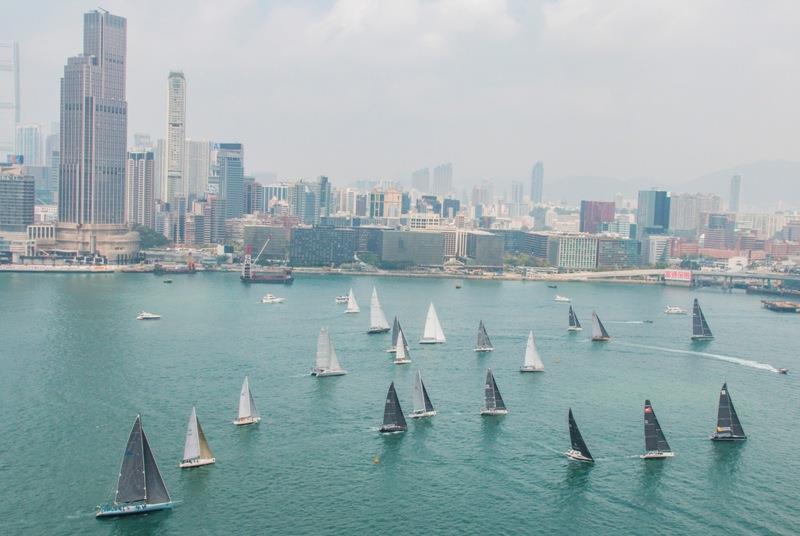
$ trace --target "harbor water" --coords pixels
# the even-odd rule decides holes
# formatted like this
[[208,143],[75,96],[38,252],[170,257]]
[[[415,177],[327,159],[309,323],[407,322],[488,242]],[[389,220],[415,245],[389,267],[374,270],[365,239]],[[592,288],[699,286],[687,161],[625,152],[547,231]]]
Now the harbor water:
[[[756,296],[646,285],[561,283],[553,290],[543,282],[464,281],[460,290],[448,279],[298,276],[293,286],[242,285],[235,273],[175,276],[171,285],[150,274],[1,274],[0,286],[0,533],[5,534],[478,534],[798,534],[800,382],[800,358],[797,353],[800,316],[765,311]],[[174,503],[173,511],[108,520],[95,520],[94,506],[112,500],[124,446],[138,412]],[[412,421],[406,434],[378,435],[387,388],[393,380],[406,415],[412,410],[413,374],[419,367],[438,415],[430,420]],[[409,340],[412,364],[397,366],[385,351],[391,335],[367,335],[370,291],[375,285],[390,323],[397,314]],[[194,404],[217,464],[189,470],[178,469],[188,417]],[[749,440],[735,444],[711,443],[720,387],[726,382]],[[676,458],[643,462],[643,401],[649,397]],[[310,378],[319,328],[328,327],[346,377]],[[691,342],[691,316],[664,315],[664,306],[677,305],[690,310],[693,297],[698,297],[716,339],[703,343]],[[234,427],[240,386],[246,374],[263,419],[259,426]],[[504,417],[480,417],[486,368],[491,368],[510,413]],[[570,406],[596,464],[580,464],[562,456],[569,447],[567,413]],[[447,341],[444,345],[418,345],[429,302],[434,301]],[[545,366],[544,373],[519,374],[528,334],[532,328]],[[592,309],[597,311],[613,339],[606,343],[590,343]],[[482,355],[473,352],[479,320],[483,320],[496,350]],[[567,333],[568,305],[553,302],[556,293],[569,297],[585,329]],[[349,315],[333,299],[353,287],[362,313]],[[261,304],[260,297],[268,292],[287,298],[283,304]],[[140,310],[162,314],[161,321],[136,321]],[[789,367],[789,375],[777,375],[774,367]]]

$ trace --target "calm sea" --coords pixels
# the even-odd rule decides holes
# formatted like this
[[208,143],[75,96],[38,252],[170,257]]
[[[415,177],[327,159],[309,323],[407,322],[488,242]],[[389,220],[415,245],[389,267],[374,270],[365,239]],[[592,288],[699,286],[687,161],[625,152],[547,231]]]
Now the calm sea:
[[[467,281],[457,290],[452,280],[321,276],[299,276],[292,287],[243,286],[234,273],[176,276],[170,286],[154,275],[45,275],[0,274],[0,532],[4,534],[478,534],[540,533],[555,534],[800,534],[797,500],[800,495],[798,316],[765,312],[755,296],[662,287],[575,283],[550,289],[543,283]],[[176,506],[171,512],[105,521],[93,519],[94,506],[112,499],[124,445],[136,414],[142,413],[144,426]],[[393,380],[406,413],[411,409],[413,372],[419,367],[439,416],[428,422],[411,422],[405,435],[379,436],[385,392]],[[370,290],[376,285],[389,321],[397,314],[411,342],[412,365],[395,366],[385,351],[390,335],[367,335]],[[737,445],[712,444],[718,392],[726,380],[749,440]],[[218,462],[206,468],[179,470],[186,424],[193,404]],[[677,457],[664,461],[643,462],[642,403],[649,397]],[[328,326],[346,377],[310,378],[318,329]],[[692,297],[699,297],[716,339],[703,345],[689,341],[691,317],[663,315],[666,304],[690,308]],[[479,417],[486,367],[491,367],[510,412],[504,419]],[[263,419],[259,427],[233,426],[241,381],[247,373]],[[597,463],[592,466],[569,461],[561,455],[569,447],[567,411],[570,406]],[[435,302],[448,342],[442,346],[418,346],[428,302]],[[533,328],[547,370],[540,374],[519,374],[527,333]],[[597,310],[614,339],[605,345],[588,342],[591,310]],[[552,302],[556,292],[570,297],[586,329],[580,333],[566,332],[568,306]],[[483,356],[472,352],[479,320],[484,320],[496,350]],[[347,316],[333,298],[354,287],[362,313]],[[262,305],[258,300],[267,291],[288,298],[283,305]],[[160,322],[135,321],[140,309],[164,315]],[[790,375],[776,375],[770,366],[790,367]]]

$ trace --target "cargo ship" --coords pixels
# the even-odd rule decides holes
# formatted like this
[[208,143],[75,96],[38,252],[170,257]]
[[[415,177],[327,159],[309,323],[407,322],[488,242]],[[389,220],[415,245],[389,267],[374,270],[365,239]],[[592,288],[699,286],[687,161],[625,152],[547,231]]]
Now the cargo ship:
[[788,301],[774,301],[762,300],[762,306],[767,309],[771,311],[789,313],[800,313],[800,303],[796,302]]
[[[251,255],[252,251],[250,247],[248,247],[243,261],[240,279],[243,283],[250,284],[250,283],[267,284],[291,284],[294,280],[291,268],[287,267],[272,268],[259,271],[254,270],[254,262]],[[269,238],[256,259],[258,259],[269,241]]]
[[155,275],[176,274],[193,274],[197,272],[196,264],[190,254],[185,265],[181,264],[165,265],[155,262],[152,273]]

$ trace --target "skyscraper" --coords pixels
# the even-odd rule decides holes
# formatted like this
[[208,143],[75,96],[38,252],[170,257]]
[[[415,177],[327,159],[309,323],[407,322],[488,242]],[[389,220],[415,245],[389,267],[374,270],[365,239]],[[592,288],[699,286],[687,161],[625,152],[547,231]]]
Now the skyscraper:
[[16,127],[15,142],[15,154],[24,156],[23,162],[27,166],[40,166],[44,165],[43,150],[43,138],[41,125],[37,124],[18,124]]
[[429,193],[430,187],[430,175],[429,168],[426,167],[415,171],[412,174],[412,188],[416,189],[423,193]]
[[523,184],[514,180],[511,184],[511,198],[510,202],[515,205],[520,205],[523,201],[524,194],[523,193]]
[[0,159],[15,150],[15,126],[21,122],[20,91],[19,66],[19,47],[17,42],[1,42],[0,47],[0,79],[2,83],[0,90]]
[[445,196],[452,192],[453,188],[453,166],[451,162],[434,167],[433,184],[430,192],[439,196]]
[[212,143],[207,141],[195,140],[186,140],[185,161],[185,181],[188,186],[188,197],[196,199],[201,198],[207,190],[209,177],[211,172],[211,161]]
[[23,169],[20,165],[5,171],[0,171],[0,231],[19,232],[25,232],[28,225],[32,225],[34,221],[34,209],[35,187],[34,178],[23,174]]
[[729,212],[738,212],[740,209],[740,198],[742,177],[739,173],[732,176],[730,183],[729,206]]
[[543,181],[544,177],[543,162],[539,160],[533,167],[531,177],[531,203],[538,204],[542,202],[543,198]]
[[580,210],[580,232],[593,233],[597,233],[601,231],[601,223],[606,222],[613,222],[615,217],[615,202],[593,201],[582,200]]
[[182,71],[171,71],[168,76],[167,119],[166,146],[166,156],[165,160],[166,170],[166,183],[164,189],[165,195],[163,199],[173,204],[177,197],[187,198],[188,192],[188,186],[184,176],[185,170],[184,166],[185,154],[185,116],[186,94],[186,82]]
[[646,234],[661,234],[667,231],[669,227],[670,211],[670,200],[666,191],[652,190],[641,190],[638,195],[638,204],[636,221],[639,235],[640,237]]
[[154,152],[150,149],[141,149],[128,153],[126,177],[126,218],[127,222],[154,228],[154,210],[155,206],[153,193],[154,181]]
[[244,209],[244,181],[243,148],[242,143],[219,143],[214,146],[216,153],[216,164],[218,168],[219,194],[220,201],[225,208],[224,219],[241,217]]

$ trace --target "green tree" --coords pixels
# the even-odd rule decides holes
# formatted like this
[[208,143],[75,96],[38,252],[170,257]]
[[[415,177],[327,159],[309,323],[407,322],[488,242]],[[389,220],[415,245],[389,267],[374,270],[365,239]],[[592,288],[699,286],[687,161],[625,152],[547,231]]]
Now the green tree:
[[148,227],[141,225],[135,225],[134,230],[138,232],[140,236],[140,249],[147,249],[160,247],[170,243],[170,241],[162,234]]

